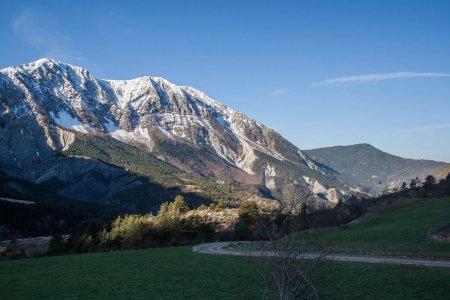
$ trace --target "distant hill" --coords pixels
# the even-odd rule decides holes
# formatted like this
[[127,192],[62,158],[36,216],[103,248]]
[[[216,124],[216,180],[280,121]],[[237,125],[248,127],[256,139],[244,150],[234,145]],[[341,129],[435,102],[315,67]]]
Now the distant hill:
[[[303,151],[318,163],[325,165],[333,169],[337,174],[336,176],[345,184],[353,187],[357,186],[360,190],[374,195],[382,193],[386,187],[391,188],[398,186],[404,181],[409,183],[410,179],[417,177],[422,178],[429,174],[433,174],[443,167],[450,171],[450,165],[443,162],[428,160],[424,160],[408,159],[386,153],[368,144],[354,144],[356,145],[330,147],[307,150]],[[443,168],[441,172],[446,172]]]
[[438,180],[441,179],[445,179],[450,172],[450,164],[445,164],[445,165],[434,171],[432,175],[436,177]]

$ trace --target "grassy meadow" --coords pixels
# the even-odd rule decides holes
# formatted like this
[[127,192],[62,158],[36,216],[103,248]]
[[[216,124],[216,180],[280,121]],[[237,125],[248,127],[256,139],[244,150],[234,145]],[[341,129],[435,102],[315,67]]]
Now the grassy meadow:
[[[4,261],[0,261],[0,299],[206,299],[263,299],[263,285],[256,258],[222,256],[193,253],[191,247],[168,247],[163,248],[95,253]],[[357,253],[374,253],[434,257],[450,257],[450,244],[430,240],[429,233],[450,220],[450,198],[435,199],[403,199],[386,206],[372,208],[370,213],[352,224],[338,227],[317,229],[306,233],[297,233],[295,237],[309,240],[318,240],[335,251]],[[314,281],[322,299],[448,299],[450,292],[450,269],[357,263],[325,262],[314,275]]]
[[[255,261],[247,258],[210,255],[193,253],[190,247],[174,247],[73,255],[6,261],[0,262],[0,299],[7,299],[231,299],[262,299],[262,281]],[[426,268],[368,264],[327,262],[319,270],[314,279],[322,299],[447,299],[450,292],[448,281],[450,277],[450,269],[440,268]]]
[[309,241],[316,241],[329,248],[334,252],[370,254],[397,255],[402,255],[422,257],[429,257],[450,258],[450,243],[436,241],[430,238],[430,234],[441,226],[450,222],[450,197],[444,198],[432,198],[414,199],[404,198],[395,200],[391,205],[372,208],[369,213],[352,224],[337,227],[323,228],[297,233],[295,237]]

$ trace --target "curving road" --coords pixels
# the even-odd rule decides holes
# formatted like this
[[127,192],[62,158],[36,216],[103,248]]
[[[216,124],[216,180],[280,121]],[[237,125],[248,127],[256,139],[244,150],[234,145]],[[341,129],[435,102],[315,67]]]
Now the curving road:
[[36,203],[32,201],[22,200],[8,198],[0,197],[0,201],[4,201],[14,203],[29,205],[34,204]]
[[[336,261],[354,262],[373,263],[386,264],[407,265],[433,267],[450,267],[450,261],[440,260],[411,259],[407,258],[400,258],[382,257],[358,255],[338,254],[328,254],[324,259]],[[234,242],[217,242],[213,243],[210,243],[194,246],[192,251],[205,254],[229,255],[236,256],[250,256],[254,257],[269,256],[274,256],[276,252],[270,251],[247,251],[237,250],[230,247]],[[301,257],[312,259],[318,256],[311,254],[307,254]]]

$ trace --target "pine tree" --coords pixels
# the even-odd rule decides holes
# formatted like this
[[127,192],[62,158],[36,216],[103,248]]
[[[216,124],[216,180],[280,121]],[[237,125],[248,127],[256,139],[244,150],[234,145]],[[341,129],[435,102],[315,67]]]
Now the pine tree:
[[208,208],[205,204],[201,204],[197,209],[197,210],[202,211],[203,210],[207,210]]
[[406,182],[403,182],[401,186],[400,187],[400,191],[403,192],[407,191],[408,187]]
[[426,176],[423,186],[424,189],[428,190],[432,188],[437,182],[435,177],[433,175],[429,175],[427,176]]
[[410,185],[409,186],[411,190],[415,190],[417,187],[420,181],[418,177],[414,178],[416,179],[411,179]]
[[180,195],[177,195],[174,200],[174,201],[171,205],[171,209],[176,212],[179,213],[184,213],[188,211],[189,209],[190,208],[186,205],[184,197]]
[[227,207],[226,203],[224,202],[226,201],[220,200],[217,205],[216,208],[216,209],[221,210],[226,209]]

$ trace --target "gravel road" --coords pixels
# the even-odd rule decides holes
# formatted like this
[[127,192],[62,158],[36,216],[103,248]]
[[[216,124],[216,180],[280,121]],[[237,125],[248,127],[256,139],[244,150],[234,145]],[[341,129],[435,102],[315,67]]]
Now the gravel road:
[[[406,265],[421,266],[430,267],[450,267],[450,261],[440,260],[432,260],[420,259],[404,258],[382,257],[363,255],[333,254],[328,254],[324,259],[336,261],[372,263],[385,264]],[[272,251],[245,251],[234,249],[229,246],[236,242],[217,242],[204,244],[193,247],[193,251],[195,252],[207,254],[230,255],[235,256],[248,256],[259,257],[267,255],[272,256],[276,254]],[[304,257],[307,258],[313,258],[317,256],[311,254]]]

